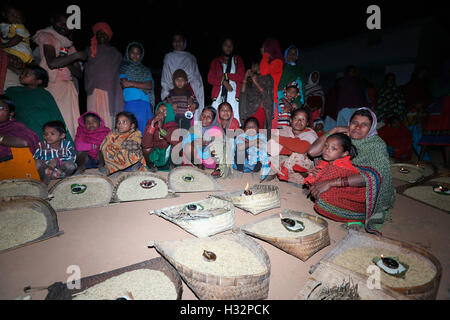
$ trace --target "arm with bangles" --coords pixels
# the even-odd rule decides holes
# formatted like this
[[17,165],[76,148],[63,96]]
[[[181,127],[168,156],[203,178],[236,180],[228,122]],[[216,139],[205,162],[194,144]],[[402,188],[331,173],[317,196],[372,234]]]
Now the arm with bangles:
[[54,46],[50,45],[44,44],[44,54],[47,64],[50,69],[55,69],[67,67],[75,77],[80,78],[82,77],[82,72],[80,66],[75,62],[87,60],[87,51],[78,51],[72,54],[64,56],[65,55],[56,56],[56,50]]

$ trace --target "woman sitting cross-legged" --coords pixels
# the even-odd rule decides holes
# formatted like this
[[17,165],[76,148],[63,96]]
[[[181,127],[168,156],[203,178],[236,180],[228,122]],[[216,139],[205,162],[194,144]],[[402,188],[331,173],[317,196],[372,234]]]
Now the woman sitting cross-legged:
[[177,140],[172,141],[172,133],[179,127],[175,121],[175,113],[171,104],[160,102],[155,111],[155,117],[149,120],[145,129],[144,136],[142,142],[143,152],[147,165],[151,172],[155,172],[159,170],[163,170],[165,171],[170,170],[171,148],[180,142]]
[[[320,137],[308,150],[308,154],[313,157],[324,155],[327,137],[336,133],[345,133],[351,138],[352,144],[356,147],[358,155],[351,161],[359,172],[347,177],[336,177],[315,183],[311,188],[311,194],[317,201],[316,205],[319,212],[336,221],[347,222],[347,226],[358,229],[363,221],[367,232],[378,232],[376,224],[381,224],[385,221],[386,215],[393,206],[395,199],[395,193],[392,183],[392,178],[386,145],[382,139],[378,136],[376,128],[377,124],[377,119],[374,113],[367,108],[361,108],[353,113],[349,123],[349,127],[337,127]],[[361,188],[365,190],[359,199],[355,199],[348,193],[344,192],[345,188]],[[334,196],[329,198],[325,196],[330,189]]]

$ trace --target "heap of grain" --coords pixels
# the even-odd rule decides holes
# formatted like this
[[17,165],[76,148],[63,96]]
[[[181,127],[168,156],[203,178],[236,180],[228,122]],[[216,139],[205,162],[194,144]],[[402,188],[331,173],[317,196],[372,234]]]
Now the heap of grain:
[[338,256],[333,261],[334,263],[341,266],[364,275],[368,275],[367,271],[369,266],[376,265],[371,261],[375,257],[379,257],[382,255],[386,257],[398,257],[398,261],[408,264],[410,269],[406,272],[405,279],[395,277],[387,274],[383,271],[380,271],[381,277],[381,282],[389,287],[394,288],[412,287],[422,285],[432,280],[436,273],[434,269],[421,258],[416,255],[410,254],[405,254],[388,250],[382,248],[364,247],[350,248]]
[[[260,261],[254,253],[244,246],[235,241],[222,239],[216,241],[198,242],[178,248],[174,254],[173,259],[179,263],[193,270],[200,272],[217,276],[221,276],[232,277],[236,276],[260,274],[266,271],[266,268]],[[216,261],[206,261],[203,255],[204,250],[213,252],[216,256]]]
[[275,217],[263,220],[255,224],[246,230],[250,232],[264,236],[270,237],[283,238],[296,238],[306,236],[320,231],[323,227],[315,223],[308,219],[302,218],[294,218],[303,223],[305,227],[304,231],[299,232],[295,232],[289,231],[283,226],[279,217]]
[[47,228],[47,222],[46,218],[42,213],[29,208],[24,208],[19,210],[15,209],[8,209],[0,212],[0,251],[8,249],[34,240],[42,236],[45,232]]
[[81,194],[72,194],[72,190],[71,185],[73,184],[69,182],[59,186],[54,192],[54,198],[50,201],[50,205],[56,210],[71,209],[77,209],[75,208],[94,206],[100,204],[107,204],[111,199],[111,189],[104,183],[97,182],[93,182],[85,183],[87,187],[86,191]]
[[398,180],[410,182],[414,182],[422,178],[423,178],[424,174],[423,170],[419,167],[411,166],[404,166],[405,170],[406,169],[410,171],[407,173],[403,173],[399,171],[401,167],[397,166],[392,166],[391,169],[392,174],[392,178],[398,179]]
[[35,185],[31,184],[21,183],[20,185],[16,184],[8,183],[3,183],[5,184],[0,184],[0,197],[5,197],[24,196],[37,197],[37,198],[41,197],[41,192],[39,188]]
[[170,279],[161,271],[146,269],[140,269],[133,271],[127,272],[117,276],[108,279],[100,283],[89,288],[73,297],[74,300],[114,300],[130,292],[135,300],[177,300],[177,295],[176,288]]
[[[161,180],[151,176],[136,175],[138,176],[132,176],[127,178],[120,183],[116,191],[117,197],[120,201],[136,201],[140,200],[164,198],[168,195],[168,188],[165,182]],[[146,189],[142,188],[140,184],[144,181],[148,180],[153,180],[156,184],[152,189]]]
[[450,195],[445,195],[439,194],[433,191],[433,186],[419,186],[413,187],[408,189],[404,191],[404,195],[406,195],[410,197],[423,202],[439,208],[445,211],[448,211],[450,207]]

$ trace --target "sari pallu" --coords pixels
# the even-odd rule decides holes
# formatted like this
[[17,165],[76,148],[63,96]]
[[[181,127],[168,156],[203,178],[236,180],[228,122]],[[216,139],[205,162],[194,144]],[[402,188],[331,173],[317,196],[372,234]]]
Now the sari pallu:
[[130,133],[121,134],[116,131],[113,131],[105,138],[100,148],[104,157],[106,170],[108,175],[128,168],[136,164],[140,163],[139,171],[147,171],[145,160],[143,156],[141,145],[142,136],[140,131],[134,131]]

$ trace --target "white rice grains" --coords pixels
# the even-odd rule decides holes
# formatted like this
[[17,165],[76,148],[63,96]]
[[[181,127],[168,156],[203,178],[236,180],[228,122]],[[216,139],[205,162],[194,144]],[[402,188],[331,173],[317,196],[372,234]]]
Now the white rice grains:
[[42,213],[29,208],[19,209],[7,209],[3,211],[0,211],[0,251],[8,249],[34,240],[42,236],[45,232],[47,228],[47,222],[46,217]]
[[[173,259],[179,263],[189,268],[198,272],[220,276],[229,276],[227,277],[259,274],[264,273],[267,269],[253,252],[244,246],[235,241],[220,239],[215,241],[202,242],[198,242],[189,245],[181,246],[174,252]],[[216,261],[206,261],[203,256],[204,250],[212,252],[216,254]]]
[[108,279],[98,284],[91,287],[79,294],[73,297],[73,300],[114,300],[125,295],[130,292],[135,300],[177,300],[177,295],[176,288],[170,279],[161,271],[146,269],[140,269],[134,271],[126,272],[120,275]]
[[85,192],[81,194],[72,194],[71,185],[75,182],[69,182],[59,185],[53,192],[54,198],[49,203],[55,210],[59,210],[83,208],[92,206],[105,205],[109,203],[111,199],[112,193],[111,187],[107,183],[93,182],[85,182],[81,181],[80,184],[84,184],[88,187]]
[[277,216],[254,224],[254,225],[247,229],[250,232],[264,236],[270,237],[283,238],[296,238],[305,236],[313,234],[324,228],[315,223],[308,219],[303,218],[295,218],[295,219],[304,223],[305,229],[300,232],[292,232],[287,230],[281,223],[281,219]]
[[[133,176],[126,179],[121,182],[117,189],[117,196],[120,201],[133,201],[151,199],[157,199],[166,197],[168,194],[168,186],[164,181],[151,176],[145,177],[147,176],[138,175],[140,176]],[[147,180],[153,180],[157,185],[150,189],[145,189],[140,186],[140,183]]]

